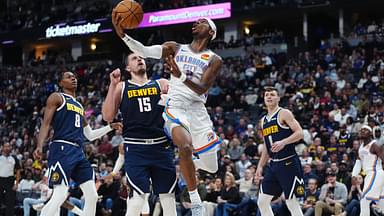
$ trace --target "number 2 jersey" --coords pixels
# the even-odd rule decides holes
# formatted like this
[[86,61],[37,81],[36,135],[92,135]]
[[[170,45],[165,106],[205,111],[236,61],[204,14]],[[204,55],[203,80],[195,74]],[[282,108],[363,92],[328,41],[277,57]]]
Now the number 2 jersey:
[[81,146],[83,142],[83,135],[84,113],[84,108],[75,98],[70,95],[63,93],[58,93],[63,97],[63,102],[61,106],[57,109],[53,117],[53,123],[52,123],[54,131],[53,140],[58,140],[71,142],[76,143]]
[[150,80],[142,85],[133,82],[129,80],[124,82],[123,86],[121,103],[120,104],[120,109],[123,119],[123,137],[126,138],[153,139],[166,137],[164,130],[164,122],[162,115],[164,107],[157,105],[161,97],[161,90],[159,82],[155,80]]
[[[192,51],[189,44],[181,44],[174,58],[177,65],[182,73],[185,73],[188,79],[195,83],[199,83],[204,73],[211,61],[214,56],[218,56],[214,52],[208,49],[198,53]],[[173,100],[179,100],[191,102],[201,102],[205,103],[207,98],[207,94],[199,95],[192,90],[183,83],[177,78],[171,75],[169,83],[169,88],[168,93],[169,97]]]

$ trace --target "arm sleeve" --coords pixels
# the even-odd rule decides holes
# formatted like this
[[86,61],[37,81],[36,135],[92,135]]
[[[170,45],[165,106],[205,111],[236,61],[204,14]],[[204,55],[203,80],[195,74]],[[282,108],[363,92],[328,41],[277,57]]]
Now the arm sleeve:
[[99,138],[103,136],[109,132],[112,131],[112,128],[108,125],[98,129],[94,130],[88,125],[83,128],[83,133],[86,138],[90,141],[92,141]]
[[112,172],[115,174],[119,172],[119,171],[122,167],[124,163],[124,156],[123,154],[119,154],[118,158],[117,159],[114,167]]
[[358,175],[360,173],[361,169],[361,162],[360,160],[356,160],[355,164],[352,171],[352,175],[353,177]]
[[150,58],[160,59],[162,56],[162,46],[160,45],[144,46],[143,44],[129,36],[125,34],[125,35],[122,39],[124,42],[132,51],[145,58],[149,57]]

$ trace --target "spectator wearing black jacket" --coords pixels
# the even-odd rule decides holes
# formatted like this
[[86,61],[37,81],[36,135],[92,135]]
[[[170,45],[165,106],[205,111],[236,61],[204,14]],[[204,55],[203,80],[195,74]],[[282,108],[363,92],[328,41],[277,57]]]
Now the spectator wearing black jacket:
[[215,215],[218,216],[226,216],[229,214],[228,210],[235,207],[240,203],[241,199],[240,194],[235,182],[235,177],[230,173],[225,174],[224,187],[221,191],[221,193],[217,200],[218,206]]

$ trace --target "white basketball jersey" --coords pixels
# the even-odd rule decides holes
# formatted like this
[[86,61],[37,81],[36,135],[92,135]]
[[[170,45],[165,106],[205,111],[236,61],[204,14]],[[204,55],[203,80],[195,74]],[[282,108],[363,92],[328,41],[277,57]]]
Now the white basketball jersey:
[[381,159],[377,157],[377,155],[371,153],[370,150],[371,147],[374,142],[375,144],[375,139],[365,146],[362,143],[359,149],[359,155],[362,165],[363,170],[368,174],[368,173],[373,171],[382,170],[382,163]]
[[[174,58],[179,68],[182,73],[186,74],[187,78],[193,82],[199,84],[203,74],[207,68],[215,53],[208,49],[204,51],[197,53],[194,52],[190,49],[189,44],[184,44],[180,46],[178,51]],[[208,92],[202,95],[199,95],[188,87],[177,78],[171,75],[171,80],[170,78],[169,85],[168,96],[173,100],[178,100],[194,102],[201,102],[205,103],[208,95]]]

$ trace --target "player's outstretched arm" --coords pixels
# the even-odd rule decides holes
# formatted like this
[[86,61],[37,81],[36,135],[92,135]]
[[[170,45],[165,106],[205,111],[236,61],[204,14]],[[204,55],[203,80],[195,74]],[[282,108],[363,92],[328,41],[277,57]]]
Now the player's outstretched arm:
[[106,134],[114,129],[118,130],[122,130],[123,125],[119,122],[115,122],[103,127],[93,130],[90,126],[90,125],[86,123],[84,124],[83,133],[86,138],[90,141],[100,138]]
[[53,93],[48,97],[45,108],[43,121],[41,126],[39,132],[37,143],[37,146],[33,154],[33,155],[35,159],[41,159],[42,150],[44,143],[44,142],[47,137],[52,120],[56,110],[64,102],[61,96],[57,93]]
[[213,58],[205,72],[204,72],[199,84],[193,82],[189,79],[187,78],[186,74],[181,72],[176,63],[174,59],[173,55],[171,55],[165,58],[166,62],[166,67],[169,72],[174,76],[180,79],[182,82],[199,95],[201,95],[205,93],[209,90],[210,87],[212,87],[216,79],[216,78],[220,71],[222,64],[222,60],[221,58],[217,56],[213,57]]
[[112,122],[118,111],[118,107],[120,106],[121,98],[121,94],[123,86],[123,84],[121,81],[121,74],[120,69],[116,69],[110,73],[110,83],[106,98],[102,106],[102,115],[104,120],[108,122]]
[[293,115],[292,112],[286,109],[283,109],[280,114],[279,117],[279,121],[284,124],[288,126],[294,132],[290,136],[282,140],[273,143],[271,148],[272,152],[277,152],[284,148],[285,145],[291,144],[303,139],[304,136],[303,131],[300,125]]
[[[171,55],[175,55],[176,52],[178,48],[178,44],[177,43],[172,41],[168,42],[166,42],[162,45],[159,45],[145,46],[140,42],[136,40],[128,35],[124,33],[124,30],[121,25],[121,19],[115,18],[113,18],[113,25],[117,34],[131,50],[132,51],[145,58],[153,58],[157,59],[164,58],[167,56]],[[113,13],[112,16],[118,16],[117,13]]]

